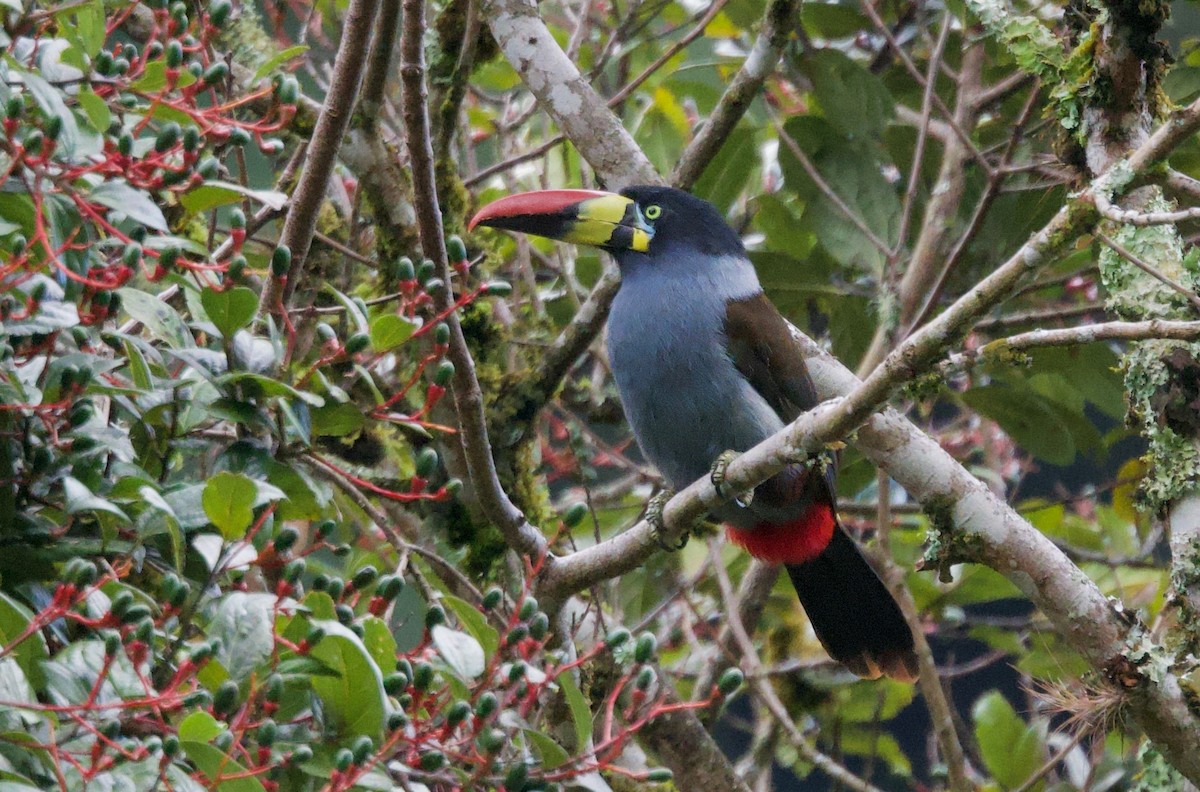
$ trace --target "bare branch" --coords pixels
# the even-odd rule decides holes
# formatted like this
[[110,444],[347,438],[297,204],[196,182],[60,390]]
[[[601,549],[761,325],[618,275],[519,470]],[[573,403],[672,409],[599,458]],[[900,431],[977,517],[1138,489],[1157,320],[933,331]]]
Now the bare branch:
[[423,37],[425,30],[425,5],[423,0],[403,0],[402,58],[403,112],[408,141],[421,246],[425,256],[435,262],[437,273],[448,287],[438,291],[434,299],[439,313],[446,313],[450,329],[449,356],[455,367],[451,390],[470,482],[486,517],[500,530],[511,548],[536,558],[545,552],[548,544],[539,530],[528,522],[503,490],[496,472],[487,431],[483,400],[474,365],[456,312],[450,310],[454,298],[448,285],[453,282],[449,270],[435,180],[434,164],[426,97]]
[[[1166,211],[1146,212],[1129,209],[1123,209],[1113,204],[1106,195],[1098,194],[1096,198],[1097,209],[1104,218],[1122,224],[1144,227],[1159,225],[1175,224],[1186,221],[1200,219],[1200,207],[1195,207],[1174,211]],[[1182,180],[1175,179],[1173,183],[1182,184]]]
[[325,102],[318,117],[280,238],[280,243],[291,251],[291,262],[285,278],[269,277],[265,284],[261,303],[269,313],[286,313],[286,302],[293,293],[300,278],[316,226],[317,217],[342,139],[348,129],[364,66],[363,52],[367,49],[379,0],[351,0],[343,22],[342,33]]
[[760,91],[766,79],[774,71],[794,27],[799,3],[794,0],[773,0],[767,5],[761,29],[750,52],[738,72],[730,82],[717,105],[683,152],[670,178],[672,184],[681,189],[690,189],[703,172]]

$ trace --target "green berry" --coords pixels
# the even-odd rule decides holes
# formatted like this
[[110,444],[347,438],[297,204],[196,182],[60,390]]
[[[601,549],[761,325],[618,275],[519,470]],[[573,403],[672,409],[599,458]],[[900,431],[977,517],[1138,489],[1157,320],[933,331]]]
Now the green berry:
[[422,478],[427,479],[431,477],[436,471],[439,459],[437,451],[432,446],[427,446],[418,453],[414,462],[414,470],[416,475]]
[[365,763],[368,758],[374,751],[374,745],[372,739],[368,736],[362,735],[355,740],[351,747],[355,764],[360,765]]
[[572,528],[581,523],[588,514],[589,510],[586,503],[579,502],[572,505],[565,513],[563,517],[563,522],[567,527]]
[[639,691],[647,691],[656,679],[656,672],[652,666],[644,666],[639,671],[635,679],[635,686]]
[[238,693],[238,685],[231,680],[227,680],[219,686],[213,697],[213,701],[212,708],[215,715],[222,717],[232,714],[237,705]]
[[262,721],[259,726],[256,733],[256,740],[260,745],[268,747],[274,743],[278,734],[278,728],[274,720],[267,718]]
[[528,595],[523,601],[520,608],[518,616],[521,620],[528,620],[537,612],[539,603],[535,597]]
[[158,133],[155,140],[155,150],[161,153],[166,151],[173,147],[179,140],[182,133],[182,129],[178,123],[172,121],[164,124]]
[[344,773],[352,766],[354,758],[352,751],[346,748],[342,748],[337,751],[334,758],[334,762],[336,767],[339,771]]
[[668,768],[655,768],[648,771],[645,776],[646,781],[656,783],[665,783],[673,780],[673,771]]
[[313,752],[311,747],[307,745],[299,745],[292,753],[289,761],[293,764],[301,764],[310,761],[313,757]]
[[471,708],[469,702],[458,700],[447,710],[446,717],[447,726],[453,727],[463,722],[471,713]]
[[445,755],[440,751],[433,750],[424,752],[419,756],[419,765],[421,769],[427,772],[434,772],[444,767],[447,762]]
[[367,349],[370,343],[369,335],[363,333],[356,333],[346,340],[345,351],[348,355],[355,355]]
[[436,385],[444,387],[449,384],[455,372],[455,365],[449,360],[441,360],[435,370],[433,378]]
[[482,694],[476,703],[475,710],[475,715],[480,718],[486,718],[498,709],[499,702],[497,697],[494,693],[487,691]]
[[394,731],[404,728],[411,721],[403,711],[395,711],[389,714],[387,721],[387,730]]
[[240,147],[244,147],[250,143],[252,138],[249,132],[240,127],[236,127],[230,134],[229,140],[232,145]]
[[414,669],[412,686],[417,690],[421,692],[426,692],[432,687],[435,675],[433,666],[426,662],[421,662],[416,665]]
[[657,645],[657,641],[654,635],[649,632],[644,632],[638,638],[634,652],[634,658],[637,663],[644,663],[650,661],[656,651]]
[[285,685],[283,677],[279,674],[272,674],[267,679],[263,689],[263,695],[266,701],[277,702],[281,700],[284,690]]
[[414,265],[411,259],[407,257],[401,257],[396,264],[396,276],[399,281],[412,281],[416,279]]
[[623,628],[619,628],[610,632],[605,641],[605,645],[610,648],[614,649],[626,643],[631,637],[631,633],[627,630]]
[[547,614],[543,612],[537,612],[529,622],[529,629],[531,637],[538,641],[544,640],[549,631],[549,618]]
[[435,343],[442,345],[448,344],[450,339],[450,328],[445,322],[441,322],[435,327],[434,334]]
[[488,282],[486,289],[487,295],[501,297],[510,295],[513,289],[510,283],[500,280]]
[[368,565],[359,569],[354,575],[352,579],[352,584],[356,590],[363,590],[372,584],[378,577],[378,571],[374,566]]
[[214,86],[223,83],[227,77],[229,72],[228,66],[223,62],[218,61],[207,68],[203,73],[201,77],[201,82],[207,86]]
[[209,4],[208,11],[209,22],[214,26],[218,28],[223,27],[228,20],[232,12],[233,7],[230,0],[215,0]]
[[717,681],[717,687],[721,694],[725,696],[729,696],[738,690],[744,684],[744,676],[740,670],[736,668],[730,668],[723,672]]
[[300,579],[306,568],[306,561],[302,558],[297,558],[288,562],[285,566],[282,573],[283,579],[289,583],[294,584]]
[[427,610],[425,616],[425,624],[428,629],[445,623],[446,617],[444,609],[439,605],[433,604]]
[[290,268],[292,259],[291,250],[285,245],[278,245],[274,250],[271,259],[271,269],[273,274],[277,277],[281,277],[287,274]]
[[296,529],[289,526],[282,528],[274,540],[274,545],[277,552],[283,553],[289,551],[299,539],[299,533]]
[[487,591],[482,600],[482,608],[489,611],[495,609],[501,603],[503,596],[503,592],[498,588],[492,588]]
[[452,235],[447,240],[447,254],[448,258],[451,263],[457,263],[467,259],[467,252],[462,239],[456,235]]

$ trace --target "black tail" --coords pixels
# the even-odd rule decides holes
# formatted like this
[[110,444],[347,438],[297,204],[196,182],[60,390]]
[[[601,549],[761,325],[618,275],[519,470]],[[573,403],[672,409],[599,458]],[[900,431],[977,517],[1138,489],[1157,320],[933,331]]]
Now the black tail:
[[913,647],[912,633],[893,597],[863,556],[854,542],[838,525],[828,546],[818,557],[802,564],[787,565],[787,570],[816,635],[831,656],[861,677],[876,678],[883,674],[902,681],[914,681],[918,675],[918,662]]

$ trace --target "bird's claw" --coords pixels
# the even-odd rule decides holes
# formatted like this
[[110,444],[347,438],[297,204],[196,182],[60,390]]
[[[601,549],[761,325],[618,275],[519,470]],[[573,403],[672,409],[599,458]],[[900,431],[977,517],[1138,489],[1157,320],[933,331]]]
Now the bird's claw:
[[680,550],[688,543],[690,531],[686,531],[674,544],[667,540],[664,516],[664,510],[667,503],[675,494],[673,490],[665,489],[659,491],[651,498],[646,507],[645,518],[651,527],[651,534],[655,542],[664,550],[668,552],[674,552]]
[[730,493],[726,485],[726,475],[728,467],[741,453],[731,450],[727,450],[719,455],[712,465],[710,479],[719,497],[733,501],[742,508],[747,508],[752,504],[754,496],[754,489],[739,493]]

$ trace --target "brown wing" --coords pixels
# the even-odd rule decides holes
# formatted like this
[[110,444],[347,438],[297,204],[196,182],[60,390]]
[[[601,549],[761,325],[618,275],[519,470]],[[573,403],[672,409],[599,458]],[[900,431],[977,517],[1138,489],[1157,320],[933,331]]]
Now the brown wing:
[[764,293],[727,303],[725,326],[731,357],[738,370],[786,422],[791,422],[802,413],[815,406],[818,402],[804,359],[787,323]]

